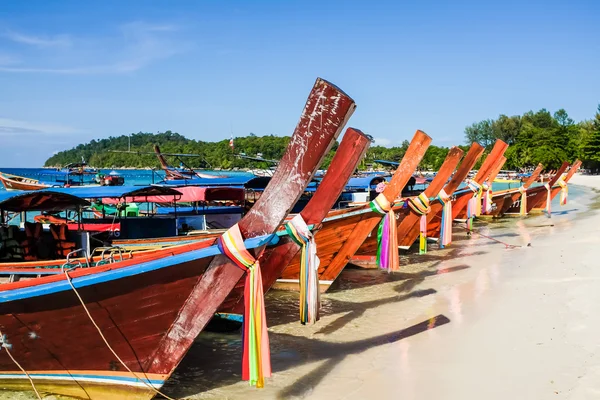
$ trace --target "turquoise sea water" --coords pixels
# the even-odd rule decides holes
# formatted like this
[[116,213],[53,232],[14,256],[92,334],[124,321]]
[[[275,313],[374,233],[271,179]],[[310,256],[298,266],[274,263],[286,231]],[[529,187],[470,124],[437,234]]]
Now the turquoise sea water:
[[[164,179],[164,173],[161,171],[155,171],[147,169],[100,169],[101,172],[107,174],[112,171],[116,171],[124,177],[126,185],[148,185],[153,183],[157,183]],[[0,168],[0,171],[6,173],[29,178],[41,180],[50,180],[47,174],[52,169],[42,168]],[[208,174],[233,176],[234,175],[248,175],[248,172],[238,171],[207,171],[203,170],[202,173]],[[0,190],[5,190],[4,186],[0,184]]]

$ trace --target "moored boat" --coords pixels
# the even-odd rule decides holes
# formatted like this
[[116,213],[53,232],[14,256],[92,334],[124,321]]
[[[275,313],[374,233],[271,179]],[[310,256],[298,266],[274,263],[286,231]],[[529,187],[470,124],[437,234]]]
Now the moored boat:
[[498,218],[504,216],[507,211],[514,202],[526,195],[531,185],[537,181],[543,168],[542,164],[538,164],[538,165],[531,175],[523,181],[523,184],[517,188],[498,191],[494,191],[492,197],[492,210],[481,215],[484,217]]
[[[330,212],[323,222],[323,226],[315,236],[317,247],[317,255],[320,260],[318,272],[320,291],[326,291],[367,237],[382,219],[384,213],[374,211],[371,207],[372,202],[364,205]],[[382,202],[387,202],[388,206],[382,206],[389,209],[408,182],[431,142],[431,138],[422,131],[417,131],[414,136],[400,164],[390,181],[379,195]],[[300,259],[297,255],[284,269],[280,278],[275,284],[276,288],[298,291],[301,265]]]
[[[579,168],[581,164],[581,160],[576,160],[566,174],[565,173],[569,167],[569,163],[565,161],[552,177],[543,185],[532,187],[527,190],[526,210],[525,214],[547,212],[550,216],[551,210],[551,202],[557,194],[562,193],[564,198],[564,203],[566,203],[567,185],[571,178]],[[522,203],[520,197],[510,205],[505,214],[521,215]]]
[[[219,240],[213,239],[160,250],[135,258],[93,266],[65,264],[59,271],[39,272],[40,277],[0,285],[0,319],[4,351],[0,352],[0,383],[3,388],[26,390],[32,387],[41,391],[91,399],[148,399],[154,396],[179,363],[196,337],[243,275],[248,271],[257,272],[252,258],[259,257],[266,245],[278,239],[273,234],[304,190],[330,147],[354,109],[354,101],[340,90],[326,81],[318,79],[310,94],[289,146],[268,188],[245,217]],[[265,336],[257,345],[264,351],[256,369],[264,368],[263,373],[244,369],[243,376],[259,386],[270,371],[266,358],[268,343]],[[244,269],[239,256],[249,263]],[[243,255],[236,255],[235,248],[242,249]],[[257,338],[246,331],[246,339]],[[255,278],[250,282],[261,282]]]
[[[350,127],[346,132],[321,183],[307,205],[298,215],[288,219],[288,230],[302,233],[303,240],[306,240],[306,246],[301,247],[290,235],[283,236],[276,247],[267,248],[260,258],[264,291],[269,290],[281,275],[283,270],[296,256],[300,251],[307,252],[313,251],[317,244],[312,240],[321,228],[321,223],[344,189],[344,184],[352,174],[364,155],[370,143],[371,138]],[[242,299],[244,284],[243,280],[240,280],[233,291],[219,309],[219,314],[228,313],[240,314],[243,310],[243,304]],[[314,268],[314,263],[305,266]],[[304,224],[311,233],[307,234]],[[310,271],[304,271],[307,275]]]
[[[432,206],[443,187],[451,176],[462,157],[463,151],[457,147],[454,147],[449,150],[447,157],[437,173],[431,182],[419,196],[409,198],[401,199],[395,203],[392,209],[394,211],[397,228],[397,244],[399,244],[416,229],[417,236],[421,230],[421,224],[423,221],[425,232],[427,224],[426,221],[433,210]],[[354,265],[366,268],[377,268],[377,251],[379,236],[377,226],[365,240],[350,261]],[[408,202],[419,202],[420,207],[416,207],[416,204],[409,205]]]
[[[471,199],[477,197],[479,202],[483,200],[487,190],[491,190],[492,183],[487,180],[508,147],[506,143],[501,140],[496,140],[495,144],[490,152],[475,175],[473,179],[466,181],[467,185],[466,187],[456,191],[452,203],[452,220],[469,218],[469,213],[468,206]],[[441,225],[431,227],[428,234],[429,237],[439,237]],[[481,210],[473,210],[474,214]]]
[[6,190],[38,190],[50,188],[68,187],[97,186],[122,186],[125,179],[114,171],[106,175],[100,173],[95,170],[84,169],[80,170],[72,167],[70,168],[64,168],[60,170],[52,170],[44,171],[41,175],[48,178],[44,180],[20,176],[3,172],[0,172],[0,179]]
[[[4,186],[6,190],[36,190],[48,188],[54,186],[51,182],[46,183],[36,179],[23,177],[2,172],[0,172],[0,180]],[[55,186],[59,187],[63,185],[57,184]]]

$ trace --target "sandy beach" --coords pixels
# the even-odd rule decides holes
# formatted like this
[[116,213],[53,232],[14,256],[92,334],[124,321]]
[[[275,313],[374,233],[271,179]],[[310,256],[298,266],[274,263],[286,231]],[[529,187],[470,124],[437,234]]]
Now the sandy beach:
[[600,399],[600,355],[597,337],[600,315],[596,310],[600,300],[600,271],[597,267],[600,250],[597,230],[600,223],[593,189],[600,190],[600,177],[576,175],[571,182],[569,204],[560,208],[555,201],[553,217],[539,216],[476,224],[480,233],[519,247],[511,248],[479,235],[468,238],[455,226],[458,238],[449,249],[432,251],[424,256],[412,254],[402,256],[403,272],[390,275],[379,271],[345,270],[340,283],[323,297],[324,316],[316,325],[303,327],[296,321],[296,294],[270,292],[267,301],[274,375],[263,390],[255,389],[240,381],[240,334],[203,333],[165,389],[169,395],[197,399],[368,399]]

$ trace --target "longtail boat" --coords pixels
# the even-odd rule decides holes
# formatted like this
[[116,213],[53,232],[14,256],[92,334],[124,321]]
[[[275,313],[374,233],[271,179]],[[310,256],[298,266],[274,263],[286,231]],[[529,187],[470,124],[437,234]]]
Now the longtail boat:
[[78,268],[68,263],[39,277],[0,285],[0,324],[2,343],[0,354],[0,384],[7,389],[42,391],[89,399],[149,399],[154,396],[179,363],[195,339],[243,275],[249,273],[255,330],[250,330],[250,318],[246,316],[243,378],[258,386],[263,386],[263,377],[270,375],[270,368],[264,311],[259,310],[262,303],[259,271],[253,259],[259,257],[266,245],[278,239],[274,233],[312,178],[319,165],[355,108],[353,100],[329,82],[318,79],[313,87],[288,147],[270,184],[256,204],[241,221],[220,238],[159,250],[149,255],[107,264]]
[[[326,291],[382,218],[384,213],[373,210],[372,202],[364,205],[330,212],[323,222],[323,226],[315,236],[317,248],[317,255],[320,260],[318,274],[320,291]],[[408,182],[431,142],[431,138],[422,131],[417,131],[414,136],[401,162],[389,183],[378,197],[390,205],[394,202]],[[280,279],[275,284],[276,288],[298,291],[301,265],[300,257],[296,256],[285,268]]]
[[49,188],[77,186],[85,186],[98,184],[105,186],[115,186],[124,185],[124,178],[116,173],[107,175],[103,175],[96,169],[88,167],[83,158],[81,162],[68,164],[64,167],[59,169],[42,169],[37,172],[41,179],[30,178],[2,172],[0,172],[0,181],[4,186],[6,190],[37,190]]
[[486,217],[498,218],[504,216],[507,211],[514,202],[526,195],[532,184],[537,181],[543,168],[543,164],[539,164],[530,176],[526,178],[521,187],[517,188],[498,191],[493,191],[492,200],[492,209],[481,216]]
[[[527,192],[527,197],[526,214],[533,213],[539,213],[544,211],[551,214],[551,202],[558,193],[561,193],[561,205],[566,204],[568,191],[567,186],[569,181],[581,165],[581,161],[576,160],[563,178],[563,175],[569,166],[569,162],[564,162],[548,182],[543,185],[530,188]],[[512,203],[510,207],[506,210],[505,214],[517,214],[521,215],[522,203],[522,199],[520,198]]]
[[[346,183],[359,164],[370,144],[370,138],[356,129],[348,128],[321,183],[307,205],[299,214],[305,225],[315,227],[310,231],[313,238],[320,229],[320,225],[344,188]],[[263,279],[263,287],[265,291],[271,288],[284,269],[305,246],[301,246],[289,236],[283,236],[276,247],[267,248],[260,258],[261,271]],[[240,280],[233,291],[219,309],[219,314],[228,313],[241,314],[243,310],[243,297],[244,281]],[[315,244],[310,242],[311,237],[305,237],[308,247]],[[298,230],[293,224],[288,228]]]
[[[45,183],[33,178],[28,178],[11,174],[0,172],[0,181],[4,186],[6,190],[38,190],[48,188],[54,185],[51,183]],[[62,185],[56,184],[57,187]]]
[[[476,196],[479,202],[485,195],[487,190],[491,189],[492,183],[486,181],[494,169],[494,167],[500,158],[502,157],[508,146],[504,141],[497,140],[489,154],[484,161],[474,178],[467,181],[469,184],[466,188],[456,191],[452,203],[452,220],[459,219],[465,219],[469,218],[469,213],[468,206],[472,199]],[[428,237],[439,237],[441,225],[429,228]]]
[[[190,167],[188,167],[181,161],[184,168],[177,168],[170,166],[165,158],[165,154],[161,153],[159,146],[155,144],[154,147],[154,151],[165,174],[165,180],[178,180],[195,178],[212,179],[216,179],[225,176],[206,174],[196,171]],[[175,154],[175,156],[183,156],[180,154]]]
[[[395,203],[393,209],[396,217],[398,244],[410,236],[415,240],[416,236],[412,237],[415,230],[418,237],[421,229],[421,222],[422,218],[428,219],[433,209],[433,204],[436,200],[429,203],[429,199],[436,198],[454,171],[463,155],[463,151],[457,147],[454,147],[449,150],[447,157],[434,178],[421,195],[423,199],[415,198],[403,199]],[[377,257],[373,254],[376,254],[378,245],[378,232],[379,228],[376,227],[364,242],[350,261],[354,265],[366,268],[377,268]],[[417,200],[425,202],[424,207],[430,209],[424,213],[415,207],[406,207],[407,202]],[[468,173],[469,167],[464,174]],[[480,145],[475,145],[479,147],[483,150]]]

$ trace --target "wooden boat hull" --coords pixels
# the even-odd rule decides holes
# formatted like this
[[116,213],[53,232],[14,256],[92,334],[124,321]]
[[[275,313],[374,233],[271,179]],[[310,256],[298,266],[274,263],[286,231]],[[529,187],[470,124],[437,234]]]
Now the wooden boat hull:
[[[0,326],[12,347],[11,352],[25,370],[29,372],[38,388],[54,393],[84,398],[94,393],[90,398],[151,398],[155,394],[122,367],[101,339],[73,291],[65,290],[59,292],[7,302],[0,304]],[[208,258],[181,263],[150,272],[112,281],[108,284],[92,285],[78,289],[96,323],[100,326],[109,343],[116,352],[134,372],[145,373],[152,384],[159,389],[180,360],[164,358],[158,363],[153,364],[155,352],[172,325],[184,303],[192,293],[212,258]],[[5,354],[0,360],[0,384],[22,390],[32,390],[29,383]]]

